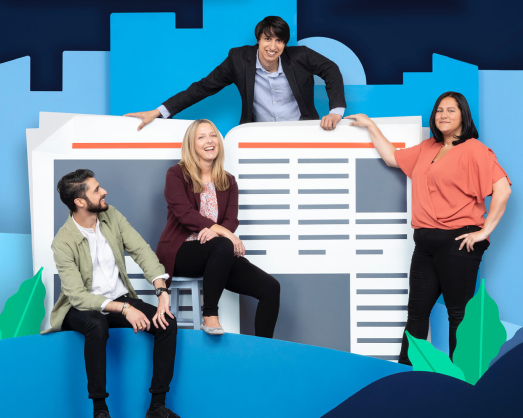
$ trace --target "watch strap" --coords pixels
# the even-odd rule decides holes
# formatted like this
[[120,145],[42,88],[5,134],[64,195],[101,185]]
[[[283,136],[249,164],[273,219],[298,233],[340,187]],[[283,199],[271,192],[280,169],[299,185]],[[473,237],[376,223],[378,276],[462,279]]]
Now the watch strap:
[[156,294],[158,297],[164,292],[168,292],[168,289],[166,288],[162,288],[160,287],[156,289]]

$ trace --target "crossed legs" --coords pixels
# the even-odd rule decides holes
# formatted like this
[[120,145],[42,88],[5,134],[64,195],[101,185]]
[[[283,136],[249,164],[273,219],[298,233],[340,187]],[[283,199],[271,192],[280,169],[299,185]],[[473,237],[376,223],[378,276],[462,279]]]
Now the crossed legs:
[[280,285],[278,281],[243,257],[235,257],[232,243],[228,238],[217,237],[201,245],[199,241],[185,242],[177,253],[174,272],[174,276],[198,277],[203,275],[203,290],[204,296],[203,317],[218,317],[218,302],[224,289],[237,293],[253,297],[259,300],[255,322],[255,335],[272,339],[279,311]]

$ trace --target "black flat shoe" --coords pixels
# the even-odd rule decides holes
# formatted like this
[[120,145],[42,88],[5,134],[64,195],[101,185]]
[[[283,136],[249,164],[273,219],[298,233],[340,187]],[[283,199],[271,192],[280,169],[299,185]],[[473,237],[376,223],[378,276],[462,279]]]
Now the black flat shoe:
[[110,418],[110,416],[108,412],[104,410],[100,411],[95,411],[94,414],[94,418]]
[[180,418],[179,416],[163,405],[155,405],[153,410],[152,411],[150,407],[146,414],[146,418]]

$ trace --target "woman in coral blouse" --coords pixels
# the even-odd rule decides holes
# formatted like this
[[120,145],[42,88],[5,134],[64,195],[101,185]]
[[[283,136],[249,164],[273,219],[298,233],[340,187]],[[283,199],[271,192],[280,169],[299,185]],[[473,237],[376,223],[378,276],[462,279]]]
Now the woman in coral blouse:
[[192,277],[203,277],[203,324],[200,328],[209,334],[220,335],[225,333],[219,322],[218,311],[218,302],[224,289],[237,293],[251,296],[259,300],[255,321],[255,335],[272,339],[279,310],[280,286],[277,280],[251,263],[245,257],[245,248],[242,242],[234,233],[238,226],[238,186],[234,177],[224,170],[224,152],[222,139],[215,125],[210,120],[202,119],[193,122],[187,130],[183,140],[181,161],[169,169],[166,176],[165,196],[168,206],[167,224],[161,236],[157,249],[157,255],[160,261],[173,276]]
[[[350,125],[368,128],[371,139],[380,156],[389,167],[399,167],[412,181],[412,226],[414,230],[415,249],[412,257],[409,282],[408,320],[405,329],[416,338],[427,339],[430,313],[441,293],[445,301],[449,317],[449,350],[451,359],[456,345],[456,331],[464,316],[465,306],[474,294],[478,270],[484,251],[489,247],[489,237],[503,215],[511,191],[508,176],[499,164],[493,151],[477,140],[478,136],[467,101],[461,93],[446,92],[437,99],[430,118],[430,126],[433,136],[414,147],[398,150],[387,140],[377,126],[366,115],[360,114],[347,116],[355,121]],[[408,358],[408,341],[404,333],[399,360],[400,364],[411,364]],[[492,196],[489,212],[486,218],[485,197]]]

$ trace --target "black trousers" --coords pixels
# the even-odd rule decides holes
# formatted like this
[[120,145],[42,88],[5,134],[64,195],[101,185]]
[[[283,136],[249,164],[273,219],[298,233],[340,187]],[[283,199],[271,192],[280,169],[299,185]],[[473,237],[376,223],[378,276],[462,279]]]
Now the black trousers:
[[[109,397],[106,391],[106,344],[109,337],[109,328],[132,328],[131,324],[119,313],[109,313],[105,315],[96,311],[80,311],[72,306],[64,320],[62,329],[77,331],[85,336],[84,354],[87,375],[89,399],[96,399]],[[150,391],[153,394],[168,392],[173,375],[176,348],[177,326],[176,318],[172,320],[168,315],[164,316],[170,325],[164,331],[162,327],[156,328],[152,322],[152,318],[157,313],[157,308],[138,299],[127,297],[122,297],[115,300],[119,302],[127,302],[131,305],[145,314],[151,323],[149,333],[154,335],[153,366],[153,373]]]
[[[420,339],[426,339],[428,335],[430,313],[438,298],[442,294],[447,308],[449,321],[449,351],[451,360],[456,346],[456,331],[464,316],[466,305],[474,294],[478,271],[482,256],[490,244],[487,240],[474,244],[474,251],[467,252],[466,247],[459,251],[462,240],[456,241],[457,236],[481,230],[476,226],[469,226],[454,230],[428,229],[423,228],[414,230],[414,237],[415,247],[412,258],[409,283],[408,319],[405,329],[414,337]],[[408,355],[408,340],[404,333],[399,359],[399,363],[411,365]]]
[[186,242],[180,247],[175,260],[174,276],[197,277],[203,276],[203,293],[204,299],[203,316],[218,316],[218,302],[224,289],[240,294],[251,296],[259,300],[255,320],[255,335],[272,339],[279,311],[280,293],[280,284],[276,279],[251,263],[244,257],[234,257],[234,245],[227,237],[216,237],[201,245],[199,241],[192,241]]

